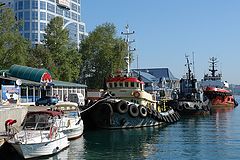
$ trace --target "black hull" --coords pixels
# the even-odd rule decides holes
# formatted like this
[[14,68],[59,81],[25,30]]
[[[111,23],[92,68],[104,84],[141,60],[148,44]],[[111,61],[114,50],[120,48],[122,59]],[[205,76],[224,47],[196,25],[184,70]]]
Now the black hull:
[[171,101],[167,104],[170,106],[182,116],[186,116],[187,114],[187,116],[202,115],[207,115],[211,114],[211,108],[209,103],[202,103],[198,102],[188,101],[179,100],[179,101],[174,100],[172,101]]
[[172,111],[171,113],[164,113],[160,114],[153,111],[143,116],[139,114],[138,116],[134,115],[134,116],[130,114],[130,110],[125,113],[121,113],[117,111],[116,107],[116,103],[102,102],[92,107],[86,111],[82,113],[82,118],[84,123],[84,127],[87,129],[94,129],[98,128],[111,129],[118,129],[139,128],[144,127],[161,126],[165,126],[171,123],[173,123],[179,120],[180,116],[177,112]]

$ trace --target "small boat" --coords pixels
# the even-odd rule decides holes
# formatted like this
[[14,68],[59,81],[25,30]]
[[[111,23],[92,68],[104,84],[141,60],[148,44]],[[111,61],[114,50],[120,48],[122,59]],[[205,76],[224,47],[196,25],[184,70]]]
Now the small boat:
[[83,133],[84,126],[81,118],[80,111],[78,107],[78,104],[74,102],[59,102],[53,107],[55,111],[56,110],[60,111],[63,113],[63,117],[61,120],[61,124],[59,130],[66,134],[69,140],[79,138]]
[[[127,66],[126,70],[122,71],[118,71],[116,74],[111,76],[106,79],[106,87],[105,94],[98,100],[94,104],[86,105],[84,109],[81,111],[82,117],[84,121],[84,126],[87,128],[92,128],[99,127],[97,128],[116,129],[131,128],[157,126],[163,126],[170,123],[176,122],[180,118],[179,114],[170,107],[169,106],[165,106],[165,102],[162,100],[160,101],[156,99],[156,93],[149,93],[144,90],[144,82],[136,75],[130,71],[129,60],[129,51],[127,56],[124,59],[126,60]],[[129,35],[130,33],[127,26],[127,31],[126,35]],[[128,37],[127,39],[127,44],[129,45]]]
[[25,158],[32,158],[42,156],[51,155],[59,152],[70,145],[66,135],[62,132],[59,131],[60,125],[60,121],[62,116],[62,112],[43,110],[45,111],[42,111],[28,112],[23,123],[22,130],[14,135],[13,137],[6,141],[10,144],[15,148],[17,152]]
[[205,73],[204,78],[201,82],[201,85],[203,88],[204,93],[210,100],[211,109],[213,110],[224,109],[232,109],[238,105],[238,104],[229,88],[229,84],[225,81],[224,83],[222,80],[222,74],[220,73],[217,74],[217,70],[216,67],[218,60],[217,62],[217,58],[213,57],[211,57],[210,60],[210,70],[209,68],[210,74],[206,74]]
[[209,100],[205,95],[204,97],[203,91],[198,85],[197,79],[195,79],[195,77],[191,70],[190,65],[191,64],[189,61],[188,56],[186,56],[187,64],[186,63],[187,68],[187,72],[185,76],[184,77],[180,79],[180,91],[176,90],[172,93],[173,99],[174,100],[169,101],[168,105],[170,105],[182,115],[203,115],[210,114],[210,111]]

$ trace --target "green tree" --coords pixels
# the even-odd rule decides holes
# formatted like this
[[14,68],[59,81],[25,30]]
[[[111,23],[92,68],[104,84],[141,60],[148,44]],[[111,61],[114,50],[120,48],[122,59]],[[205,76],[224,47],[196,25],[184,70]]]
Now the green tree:
[[51,61],[51,67],[47,67],[51,72],[53,76],[54,79],[62,80],[67,81],[76,81],[79,79],[79,75],[81,62],[81,56],[78,52],[77,50],[77,46],[75,45],[71,42],[70,41],[68,37],[69,34],[67,29],[63,27],[63,19],[60,17],[54,17],[47,26],[46,31],[45,40],[45,44],[47,48],[49,51],[50,56],[49,60]]
[[16,21],[15,16],[12,10],[7,8],[3,8],[1,9],[0,18],[0,36],[1,34],[0,43],[0,61],[1,61],[0,65],[0,69],[6,69],[10,67],[10,66],[14,64],[25,65],[26,63],[27,58],[28,50],[30,43],[21,36],[18,29],[21,27],[22,22],[20,21]]
[[117,70],[125,68],[125,63],[124,58],[127,53],[127,49],[126,44],[123,39],[116,36],[116,28],[113,24],[109,23],[105,23],[96,27],[96,28],[93,32],[89,33],[89,36],[81,42],[80,47],[80,52],[82,55],[82,59],[81,82],[87,84],[89,88],[104,88],[104,79],[108,77]]

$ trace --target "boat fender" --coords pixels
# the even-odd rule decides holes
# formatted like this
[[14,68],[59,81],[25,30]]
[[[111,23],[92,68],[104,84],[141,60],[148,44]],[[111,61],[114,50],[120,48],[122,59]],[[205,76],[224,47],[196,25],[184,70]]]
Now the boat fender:
[[147,112],[146,106],[145,108],[143,105],[139,105],[138,107],[139,109],[139,113],[141,117],[146,117],[148,113]]
[[178,110],[181,111],[183,110],[183,105],[178,105]]
[[148,106],[147,108],[147,112],[149,116],[151,116],[153,112],[152,111]]
[[198,105],[194,105],[194,108],[197,110],[199,110],[199,106]]
[[129,107],[129,115],[132,117],[137,117],[139,114],[139,110],[137,106],[133,104],[132,103]]
[[117,110],[120,114],[123,114],[128,112],[129,107],[126,101],[120,100],[122,101],[120,101],[116,104]]
[[140,92],[139,91],[135,91],[134,90],[133,95],[135,98],[139,98],[140,96]]
[[189,109],[189,104],[185,103],[184,105],[183,103],[183,107],[186,109]]

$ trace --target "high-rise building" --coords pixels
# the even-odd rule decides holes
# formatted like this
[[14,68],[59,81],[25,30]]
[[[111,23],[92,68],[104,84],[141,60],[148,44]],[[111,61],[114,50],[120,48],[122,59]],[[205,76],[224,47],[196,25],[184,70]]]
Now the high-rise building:
[[81,21],[81,0],[0,0],[0,3],[4,3],[4,6],[12,8],[15,14],[17,20],[23,20],[23,26],[19,30],[22,35],[27,39],[28,39],[34,44],[38,44],[43,42],[44,38],[45,28],[52,18],[59,16],[64,19],[64,28],[67,28],[69,31],[69,36],[70,40],[78,44],[80,43],[83,38],[87,35],[85,23]]

